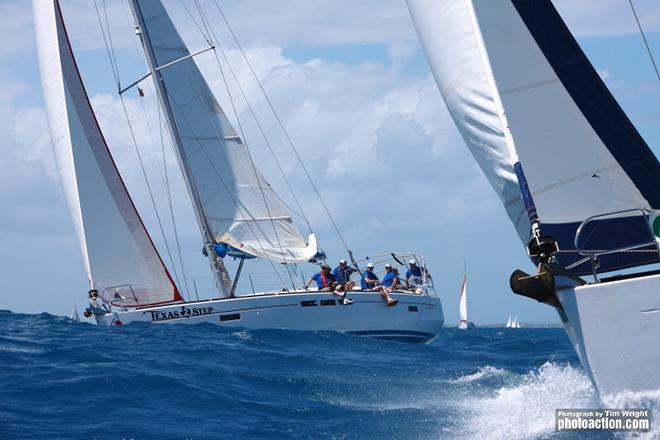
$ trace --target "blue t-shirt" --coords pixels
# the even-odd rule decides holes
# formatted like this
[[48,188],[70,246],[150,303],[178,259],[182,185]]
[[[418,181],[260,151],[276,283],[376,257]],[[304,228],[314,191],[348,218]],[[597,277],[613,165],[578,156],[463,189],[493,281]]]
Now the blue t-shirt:
[[349,281],[352,273],[356,271],[356,269],[349,267],[348,266],[343,269],[342,268],[338,266],[332,271],[332,274],[336,281],[342,283]]
[[386,287],[391,287],[395,278],[397,278],[397,276],[395,272],[394,271],[390,271],[384,275],[382,282],[382,285]]
[[331,283],[335,281],[335,279],[331,273],[325,274],[325,284],[323,278],[323,274],[320,272],[315,274],[311,277],[317,284],[318,289],[322,289],[326,287]]
[[422,277],[422,272],[420,267],[418,266],[416,266],[416,267],[408,269],[406,273],[406,279],[409,279],[411,276],[416,277]]
[[378,281],[379,280],[378,276],[374,273],[372,272],[366,271],[362,273],[361,286],[362,290],[366,290],[374,287],[376,284],[373,283],[369,284],[366,283],[365,278],[370,280],[374,280]]

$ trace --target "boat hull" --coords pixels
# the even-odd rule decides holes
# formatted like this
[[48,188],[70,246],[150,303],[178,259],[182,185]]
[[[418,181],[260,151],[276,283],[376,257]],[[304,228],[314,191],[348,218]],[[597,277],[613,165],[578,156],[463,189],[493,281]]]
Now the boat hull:
[[429,342],[442,332],[444,320],[440,298],[395,291],[391,296],[399,301],[398,306],[388,307],[377,292],[352,292],[347,295],[355,302],[349,305],[343,305],[340,298],[328,292],[287,292],[221,299],[189,302],[180,304],[126,310],[96,315],[97,323],[103,325],[122,325],[134,322],[146,322],[158,324],[184,324],[211,323],[233,328],[306,330],[311,331],[338,331],[373,337],[409,342]]
[[577,353],[586,372],[602,396],[614,395],[627,391],[635,392],[660,390],[660,275],[641,277],[577,286],[570,279],[557,277],[555,293],[563,309],[558,309],[565,329]]

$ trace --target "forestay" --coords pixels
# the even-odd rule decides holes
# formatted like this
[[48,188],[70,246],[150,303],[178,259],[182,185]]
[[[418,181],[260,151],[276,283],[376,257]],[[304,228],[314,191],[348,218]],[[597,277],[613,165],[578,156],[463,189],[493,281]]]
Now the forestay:
[[210,89],[160,1],[152,0],[141,0],[136,2],[144,20],[143,39],[153,53],[167,93],[166,98],[171,106],[182,150],[179,154],[182,167],[187,167],[192,181],[188,182],[199,202],[205,222],[216,242],[225,244],[251,255],[280,262],[307,262],[318,252],[314,234],[310,235],[307,243],[276,194],[257,168],[247,147],[232,126]]
[[[590,216],[635,208],[646,210],[660,206],[660,164],[600,79],[549,0],[407,0],[409,9],[439,88],[453,118],[471,152],[501,199],[521,239],[526,243],[530,236],[530,224],[525,212],[513,166],[518,160],[522,164],[534,198],[543,234],[554,237],[562,251],[557,258],[565,267],[581,257],[574,250],[573,242],[578,225]],[[591,249],[610,249],[627,244],[649,242],[648,229],[643,218],[619,217],[600,222],[587,234],[589,241],[584,247]],[[659,261],[657,252],[607,255],[601,258],[601,270],[605,271]],[[577,273],[586,273],[592,270],[584,265],[575,268]]]
[[66,32],[58,2],[54,0],[34,0],[34,11],[40,67],[49,126],[59,173],[82,252],[91,287],[98,290],[104,298],[127,305],[142,305],[178,301],[182,299],[141,220],[110,154],[94,114],[77,68]]

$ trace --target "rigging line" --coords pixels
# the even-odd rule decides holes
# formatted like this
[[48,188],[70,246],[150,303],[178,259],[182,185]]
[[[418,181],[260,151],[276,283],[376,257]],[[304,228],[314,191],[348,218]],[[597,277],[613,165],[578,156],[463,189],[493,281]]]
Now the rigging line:
[[648,42],[640,22],[633,4],[632,0],[628,0],[629,3],[639,30],[644,43],[655,71],[659,81],[660,79],[660,71],[658,67],[654,58]]
[[120,82],[119,73],[119,69],[115,51],[113,42],[112,38],[111,29],[109,24],[108,13],[106,5],[106,0],[103,0],[103,6],[106,26],[108,35],[108,39],[110,44],[110,48],[116,71],[117,71],[117,83],[119,86]]
[[[159,136],[161,147],[163,162],[163,168],[159,170],[167,192],[170,215],[177,251],[177,256],[184,281],[186,279],[178,233],[174,217],[172,200],[169,182],[164,145],[164,140],[162,132],[161,109],[157,102],[155,104],[158,116]],[[177,285],[183,286],[180,281],[177,269],[169,247],[169,240],[163,237],[167,249],[170,262],[173,270]],[[156,149],[155,139],[151,125],[149,121],[143,99],[140,100],[143,113],[146,121],[153,147]],[[124,17],[130,34],[132,34],[134,26],[131,21],[126,6],[126,2],[121,1]],[[138,59],[142,59],[140,49],[135,38],[130,38],[133,44],[134,51]],[[190,298],[190,293],[187,294]]]
[[[220,51],[225,61],[234,80],[237,84],[243,98],[270,152],[273,157],[278,168],[283,177],[286,184],[300,212],[301,213],[295,213],[304,220],[306,224],[310,234],[314,232],[293,187],[290,182],[278,157],[275,153],[273,146],[267,136],[263,127],[240,82],[237,75],[232,67],[228,57],[212,27],[211,30],[212,34],[216,42],[216,46]],[[296,212],[283,202],[294,213]],[[282,200],[278,195],[278,199]]]
[[[124,113],[128,123],[129,130],[138,159],[139,165],[145,180],[149,195],[164,243],[175,277],[177,280],[177,284],[179,284],[178,274],[174,265],[172,255],[166,236],[163,225],[155,200],[151,186],[148,179],[142,156],[139,150],[132,124],[131,124],[127,109],[123,95],[120,95],[120,99]],[[184,279],[184,283],[186,287],[186,292],[188,295],[188,299],[190,299],[190,293]]]
[[97,0],[94,0],[94,5],[96,12],[104,43],[104,44],[114,78],[117,85],[118,89],[120,89],[119,73],[118,72],[112,56],[105,29],[97,3]]
[[207,35],[198,23],[191,12],[182,0],[179,0],[179,2],[185,10],[190,18],[193,22],[204,38],[209,46],[212,46],[212,43]]
[[[248,215],[245,217],[250,217],[255,220],[255,224],[258,228],[258,223],[246,208],[236,200],[229,190],[229,188],[218,169],[215,166],[208,153],[199,139],[195,138],[197,144],[220,181],[233,203],[239,210],[243,210]],[[177,110],[194,135],[194,131],[190,122],[181,111],[180,108],[172,95],[168,95],[168,99],[171,99],[172,104]],[[246,221],[246,224],[253,235],[256,239],[259,246],[266,255],[265,248],[252,228],[251,222]],[[276,268],[272,260],[268,260],[275,271],[278,275],[278,277],[284,285],[284,282]],[[185,151],[183,153],[186,157],[187,161],[187,155]],[[206,215],[203,211],[202,213],[206,218]]]
[[161,146],[161,150],[163,161],[164,174],[166,191],[167,192],[170,217],[172,224],[178,255],[179,264],[180,264],[184,281],[187,289],[187,279],[185,271],[179,237],[178,230],[175,219],[170,184],[167,169],[167,164],[165,152],[165,142],[163,134],[163,129],[161,109],[159,105],[157,105],[158,111],[159,127]]
[[350,250],[340,230],[322,197],[317,187],[292,140],[284,126],[270,99],[263,86],[259,80],[250,62],[220,6],[217,0],[214,0],[217,8],[232,36],[258,85],[277,121],[286,138],[311,185],[325,212],[331,222],[345,249],[350,253]]
[[[148,179],[140,151],[139,150],[134,130],[129,118],[128,111],[123,96],[119,95],[123,111],[127,121],[133,145],[137,155],[140,166],[148,191],[151,203],[153,207],[158,224],[175,277],[177,285],[180,285],[176,268],[173,263],[173,259],[166,236],[159,212],[156,205],[152,189]],[[94,3],[106,50],[113,74],[117,83],[118,89],[120,89],[119,74],[118,68],[116,63],[116,59],[109,28],[109,23],[107,19],[107,9],[105,10],[106,24],[108,27],[108,34],[107,39],[103,23],[96,0],[94,0]],[[189,291],[186,283],[187,294],[189,295]],[[102,1],[105,9],[105,0]]]
[[[229,86],[227,79],[216,51],[214,50],[215,59],[217,63],[234,113],[244,142],[246,142],[245,148],[252,167],[255,179],[256,180],[268,215],[271,219],[271,224],[280,252],[285,265],[288,265],[287,258],[278,233],[266,196],[263,187],[261,183],[262,179],[258,172],[246,138],[244,130],[232,95]],[[202,22],[208,30],[208,27],[206,21],[207,19],[200,6],[196,0],[195,0]],[[290,272],[287,267],[287,272],[289,275],[292,286],[295,288],[295,284]],[[209,45],[213,46],[212,41]],[[219,40],[216,39],[219,45]]]

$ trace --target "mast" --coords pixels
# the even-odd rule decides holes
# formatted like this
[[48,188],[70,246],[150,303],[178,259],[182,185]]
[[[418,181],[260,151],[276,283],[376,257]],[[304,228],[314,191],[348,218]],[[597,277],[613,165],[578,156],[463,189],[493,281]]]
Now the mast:
[[154,83],[159,101],[163,109],[174,144],[175,155],[181,168],[189,195],[192,201],[195,214],[204,242],[205,252],[209,259],[210,266],[221,294],[225,297],[230,296],[232,282],[229,274],[221,259],[217,256],[213,247],[215,240],[205,217],[201,201],[194,182],[191,171],[185,156],[183,144],[181,138],[167,94],[167,90],[163,81],[149,37],[147,33],[143,15],[137,0],[129,0],[136,22],[136,32],[140,37],[147,61],[148,67]]

